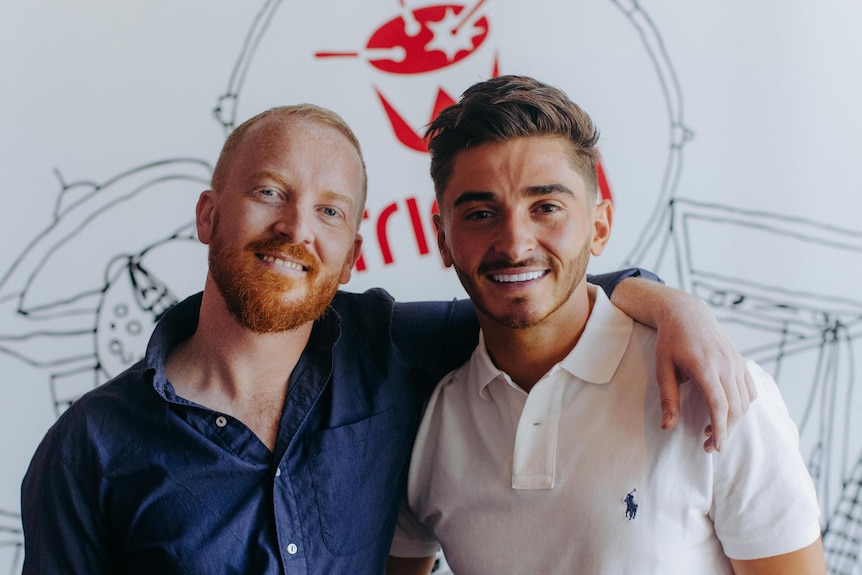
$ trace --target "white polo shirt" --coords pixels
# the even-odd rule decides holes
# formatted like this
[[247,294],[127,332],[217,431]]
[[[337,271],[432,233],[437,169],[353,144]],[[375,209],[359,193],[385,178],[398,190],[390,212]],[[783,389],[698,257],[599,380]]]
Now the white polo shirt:
[[407,500],[391,552],[399,557],[432,556],[440,544],[455,574],[541,573],[547,575],[638,573],[689,574],[733,573],[726,556],[745,559],[776,555],[804,548],[820,536],[819,513],[814,487],[798,449],[798,434],[773,380],[753,362],[748,364],[760,394],[719,454],[704,454],[701,445],[709,414],[693,383],[681,386],[682,414],[674,431],[660,430],[661,413],[655,373],[655,331],[635,322],[611,304],[602,291],[591,288],[596,303],[581,338],[570,354],[526,393],[492,364],[482,339],[468,362],[442,380],[428,404],[415,444],[409,475]]

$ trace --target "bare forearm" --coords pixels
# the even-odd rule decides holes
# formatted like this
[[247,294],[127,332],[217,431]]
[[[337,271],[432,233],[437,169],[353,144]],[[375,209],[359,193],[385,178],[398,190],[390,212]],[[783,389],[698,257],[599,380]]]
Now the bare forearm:
[[714,319],[703,301],[689,294],[663,284],[641,278],[633,277],[622,280],[613,291],[611,298],[613,304],[638,322],[652,327],[657,328],[676,316],[692,314],[693,317],[701,318],[705,316]]

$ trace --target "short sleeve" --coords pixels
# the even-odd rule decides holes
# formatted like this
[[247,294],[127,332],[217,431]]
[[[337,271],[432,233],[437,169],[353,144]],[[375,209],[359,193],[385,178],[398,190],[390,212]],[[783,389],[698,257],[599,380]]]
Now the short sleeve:
[[421,524],[409,507],[407,500],[402,500],[396,529],[390,552],[391,556],[406,558],[428,557],[433,555],[440,549],[440,545],[427,528]]
[[714,503],[712,512],[716,533],[728,557],[741,560],[767,557],[795,551],[809,545],[820,536],[820,512],[814,486],[800,451],[798,431],[789,414],[773,379],[757,364],[748,362],[749,370],[757,386],[758,397],[725,445],[721,453],[714,454]]

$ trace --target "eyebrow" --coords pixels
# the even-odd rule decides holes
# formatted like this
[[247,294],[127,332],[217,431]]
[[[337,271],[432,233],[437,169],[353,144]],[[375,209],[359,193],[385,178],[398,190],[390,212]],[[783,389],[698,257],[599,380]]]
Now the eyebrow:
[[453,204],[453,207],[457,207],[462,204],[474,202],[485,202],[493,200],[496,196],[493,192],[467,191],[456,198]]
[[[560,194],[575,197],[575,193],[567,187],[561,184],[545,184],[543,185],[530,186],[526,188],[525,195],[529,197],[536,197]],[[488,202],[494,200],[496,196],[495,192],[485,191],[467,191],[460,195],[453,203],[453,207],[472,202]]]
[[575,193],[567,187],[561,184],[545,184],[547,185],[530,186],[526,191],[526,195],[531,196],[537,196],[561,194],[575,197]]
[[285,187],[290,187],[290,183],[288,179],[285,178],[279,174],[271,170],[260,170],[252,175],[254,181],[261,179],[268,179],[272,180]]
[[[290,189],[293,187],[289,180],[276,172],[269,170],[262,170],[254,174],[255,178],[267,178],[272,180],[284,187]],[[323,194],[327,201],[338,202],[347,202],[351,208],[355,207],[356,203],[351,195],[332,190],[328,190]]]

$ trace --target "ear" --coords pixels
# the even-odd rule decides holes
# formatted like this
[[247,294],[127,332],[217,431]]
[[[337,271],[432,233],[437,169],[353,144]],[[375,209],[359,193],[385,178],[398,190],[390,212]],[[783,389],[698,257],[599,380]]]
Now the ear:
[[432,221],[436,232],[438,248],[444,265],[446,267],[450,267],[453,265],[453,261],[446,240],[442,216],[438,213],[432,215]]
[[354,239],[352,251],[345,262],[345,265],[343,269],[339,280],[341,284],[346,284],[350,279],[352,275],[352,270],[361,255],[361,251],[363,240],[362,236],[357,233]]
[[596,256],[601,255],[610,237],[612,224],[613,210],[611,200],[603,200],[593,208],[593,234],[591,242],[591,255]]
[[200,194],[196,207],[196,227],[199,240],[204,244],[208,245],[211,241],[215,215],[215,207],[214,192],[208,189]]

